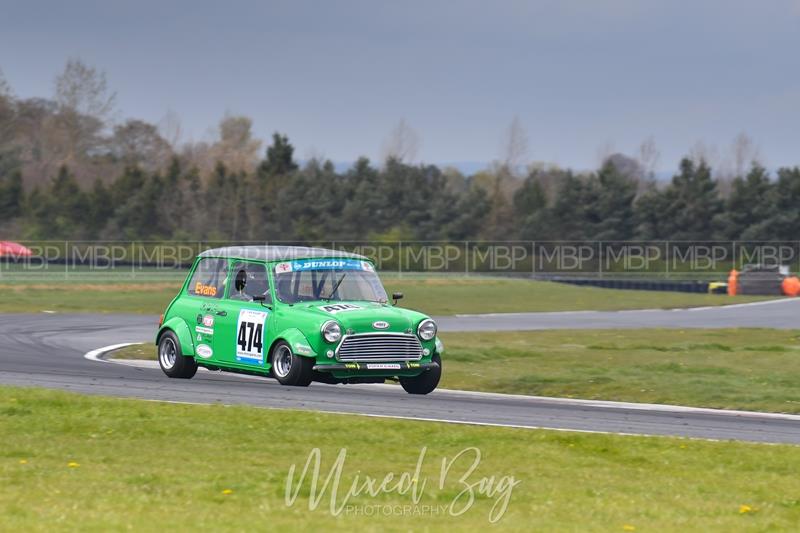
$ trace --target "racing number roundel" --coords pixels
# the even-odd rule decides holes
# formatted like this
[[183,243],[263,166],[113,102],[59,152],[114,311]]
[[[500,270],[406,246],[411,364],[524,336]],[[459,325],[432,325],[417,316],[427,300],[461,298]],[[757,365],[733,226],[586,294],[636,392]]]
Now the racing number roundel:
[[236,360],[239,362],[259,365],[263,365],[264,359],[263,350],[267,316],[268,312],[246,309],[242,309],[239,314],[237,323],[236,346]]

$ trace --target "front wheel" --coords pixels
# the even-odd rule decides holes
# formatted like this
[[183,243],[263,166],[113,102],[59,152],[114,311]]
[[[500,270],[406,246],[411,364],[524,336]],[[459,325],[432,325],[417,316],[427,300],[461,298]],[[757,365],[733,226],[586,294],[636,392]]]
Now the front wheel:
[[410,394],[425,395],[436,389],[440,380],[442,368],[441,358],[438,354],[434,354],[432,358],[432,362],[438,363],[438,367],[430,369],[415,377],[400,377],[399,380],[401,385],[406,392]]
[[183,355],[178,338],[172,331],[167,331],[160,337],[158,348],[158,358],[159,364],[163,372],[170,378],[188,379],[193,377],[197,370],[197,365],[193,357]]
[[274,377],[283,385],[292,386],[307,386],[311,383],[313,376],[314,359],[300,356],[293,353],[288,343],[281,341],[273,348],[270,360]]

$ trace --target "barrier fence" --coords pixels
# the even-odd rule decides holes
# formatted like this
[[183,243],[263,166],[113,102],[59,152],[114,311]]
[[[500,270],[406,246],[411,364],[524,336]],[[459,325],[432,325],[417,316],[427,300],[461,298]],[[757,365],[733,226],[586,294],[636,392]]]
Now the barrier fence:
[[31,251],[31,256],[4,256],[0,262],[0,280],[60,278],[92,278],[181,277],[196,255],[206,249],[234,245],[314,246],[362,254],[373,260],[383,274],[468,275],[479,274],[486,275],[568,279],[711,280],[725,279],[732,268],[740,269],[747,264],[779,265],[789,272],[800,272],[800,242],[708,241],[484,241],[398,241],[392,242],[344,241],[290,242],[285,241],[255,242],[186,241],[182,242],[142,241],[19,241]]

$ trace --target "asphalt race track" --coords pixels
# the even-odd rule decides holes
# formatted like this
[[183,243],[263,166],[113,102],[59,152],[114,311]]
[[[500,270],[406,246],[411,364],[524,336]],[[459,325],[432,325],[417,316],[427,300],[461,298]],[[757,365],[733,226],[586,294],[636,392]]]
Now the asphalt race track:
[[[394,385],[331,385],[313,384],[307,388],[285,388],[273,380],[202,371],[192,380],[169,380],[152,362],[135,365],[87,360],[84,353],[116,343],[151,341],[156,328],[157,317],[137,315],[55,314],[4,314],[0,316],[0,383],[21,386],[38,386],[102,395],[185,402],[237,404],[455,422],[631,434],[662,435],[800,444],[800,416],[751,413],[603,402],[542,398],[439,390],[425,397],[410,396]],[[569,328],[652,327],[757,327],[798,328],[799,300],[754,305],[694,310],[546,313],[447,317],[438,319],[443,330],[458,331]]]
[[460,315],[436,318],[438,324],[443,331],[501,331],[557,329],[609,329],[618,328],[627,329],[650,328],[716,328],[747,327],[785,329],[800,329],[800,299],[778,299],[752,303],[723,306],[665,310],[659,309],[620,311],[582,311],[539,313],[505,313],[474,315]]

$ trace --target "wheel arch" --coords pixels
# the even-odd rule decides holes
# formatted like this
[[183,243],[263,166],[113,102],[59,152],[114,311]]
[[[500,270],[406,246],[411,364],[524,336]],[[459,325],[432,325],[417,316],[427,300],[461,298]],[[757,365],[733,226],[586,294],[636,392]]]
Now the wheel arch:
[[158,331],[156,338],[156,345],[158,345],[163,334],[167,331],[171,331],[177,336],[181,346],[181,353],[185,356],[194,356],[194,344],[192,335],[188,326],[184,320],[178,317],[173,317],[166,321]]
[[288,328],[278,334],[270,345],[267,354],[267,358],[271,358],[272,352],[275,346],[282,341],[288,343],[291,348],[293,353],[299,356],[312,358],[316,358],[317,354],[305,335],[298,328]]

